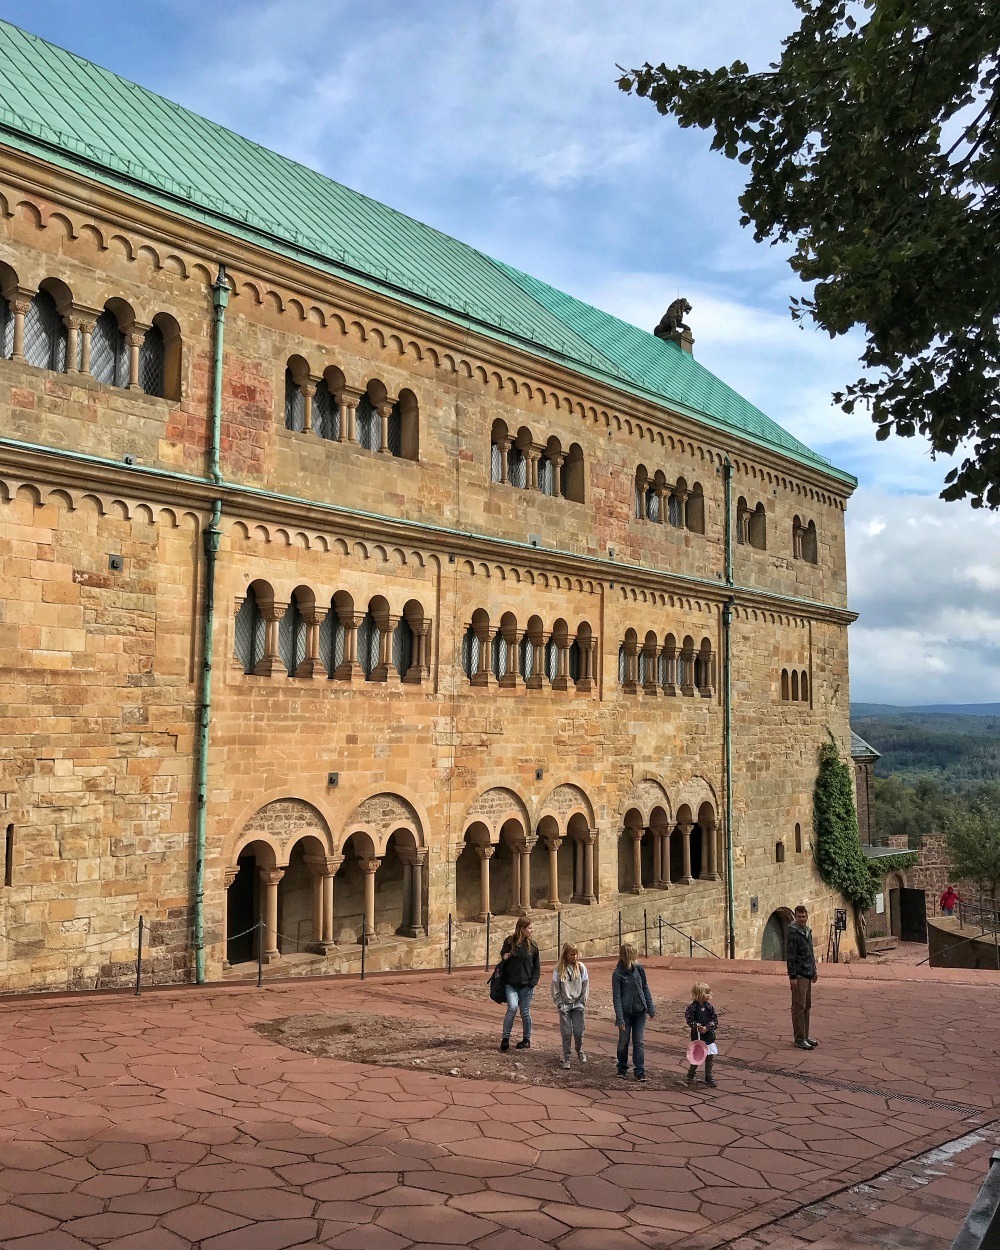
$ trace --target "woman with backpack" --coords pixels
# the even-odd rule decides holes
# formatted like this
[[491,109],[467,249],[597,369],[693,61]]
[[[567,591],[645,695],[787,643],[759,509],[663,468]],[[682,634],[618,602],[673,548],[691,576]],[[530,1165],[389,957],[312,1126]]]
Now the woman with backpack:
[[532,937],[533,925],[530,918],[523,916],[517,920],[514,933],[506,938],[501,949],[501,959],[504,969],[504,978],[507,1009],[504,1020],[500,1051],[507,1052],[510,1046],[510,1035],[516,1015],[520,1012],[523,1036],[516,1045],[516,1049],[530,1049],[531,1023],[530,1007],[534,991],[540,978],[540,960],[539,949]]

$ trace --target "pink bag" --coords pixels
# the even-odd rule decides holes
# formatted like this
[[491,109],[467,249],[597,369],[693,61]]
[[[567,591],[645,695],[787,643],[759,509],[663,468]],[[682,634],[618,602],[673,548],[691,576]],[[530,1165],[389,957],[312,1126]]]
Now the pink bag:
[[698,1040],[690,1042],[687,1051],[687,1059],[689,1063],[694,1066],[698,1066],[704,1062],[708,1055],[708,1047],[703,1041]]

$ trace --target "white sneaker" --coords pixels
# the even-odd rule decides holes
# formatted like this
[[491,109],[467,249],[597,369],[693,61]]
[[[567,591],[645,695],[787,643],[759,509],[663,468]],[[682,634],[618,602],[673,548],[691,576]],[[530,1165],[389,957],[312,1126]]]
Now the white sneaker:
[[562,1060],[561,1066],[565,1070],[571,1069],[571,1063],[570,1059],[566,1058]]
[[587,1064],[587,1056],[583,1051],[578,1051],[577,1054],[578,1059],[581,1064]]

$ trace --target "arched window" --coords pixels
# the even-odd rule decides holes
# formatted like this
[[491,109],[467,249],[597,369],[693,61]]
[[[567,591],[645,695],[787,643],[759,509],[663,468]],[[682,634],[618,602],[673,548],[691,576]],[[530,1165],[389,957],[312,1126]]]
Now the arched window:
[[370,451],[378,452],[380,445],[380,422],[379,415],[366,391],[361,397],[356,410],[356,435],[359,446]]
[[492,638],[491,653],[491,669],[498,681],[508,674],[509,658],[509,647],[499,628]]
[[304,431],[305,405],[305,400],[301,390],[293,375],[291,368],[286,368],[285,375],[285,401],[284,405],[285,421],[285,428],[290,431],[300,433]]
[[696,482],[692,487],[686,504],[686,519],[687,529],[691,532],[699,534],[705,534],[705,503],[702,485]]
[[551,637],[545,645],[545,673],[551,683],[558,675],[559,647],[557,642],[554,637]]
[[534,660],[534,644],[526,631],[521,640],[519,650],[519,671],[522,678],[526,681],[532,675]]
[[647,520],[654,522],[660,522],[660,511],[661,499],[660,492],[653,483],[648,483],[645,489],[644,506],[645,504],[645,516]]
[[659,658],[658,680],[665,693],[669,695],[676,695],[678,688],[677,657],[676,638],[671,632],[666,637]]
[[790,676],[790,697],[791,701],[799,701],[799,675],[797,670],[792,670]]
[[243,666],[245,673],[251,674],[265,654],[266,624],[260,612],[253,587],[250,586],[235,616],[234,647],[234,656]]
[[403,451],[402,417],[398,400],[392,407],[387,422],[387,440],[390,454],[396,457],[402,457]]
[[702,641],[699,651],[695,659],[695,685],[703,696],[710,695],[714,685],[713,676],[714,660],[710,640],[706,637]]
[[462,667],[465,674],[470,680],[479,669],[480,657],[480,640],[474,628],[470,625],[463,636],[462,653]]
[[114,313],[106,308],[96,321],[91,337],[91,374],[98,382],[118,387],[127,387],[129,379],[129,354],[124,334]]
[[[47,290],[41,290],[31,299],[24,321],[24,354],[26,363],[40,368],[61,372],[65,372],[67,353],[67,330],[52,295]],[[124,384],[128,383],[127,355]]]
[[670,525],[676,528],[680,528],[683,523],[683,510],[681,500],[676,492],[671,492],[668,499],[668,520]]
[[502,449],[496,441],[491,442],[490,465],[490,478],[491,482],[499,483],[505,481],[504,473],[503,454]]
[[801,824],[796,823],[794,827],[794,839],[795,851],[798,855],[801,853],[803,848],[802,837]]
[[381,632],[370,610],[364,616],[361,623],[357,629],[357,643],[358,661],[367,680],[378,665],[381,640]]
[[620,685],[624,686],[627,679],[627,652],[624,643],[619,646],[618,661],[618,680]]
[[634,511],[636,519],[646,519],[646,493],[648,477],[647,472],[644,466],[639,466],[636,471],[634,485]]
[[146,331],[139,352],[139,382],[142,389],[148,396],[163,397],[165,393],[165,345],[162,330],[155,324]]
[[775,862],[780,864],[785,862],[785,846],[783,841],[778,840],[775,845]]
[[790,691],[789,674],[787,669],[782,669],[780,677],[780,696],[782,701],[789,701],[790,697]]
[[582,654],[580,644],[575,637],[569,648],[569,659],[568,663],[569,671],[569,677],[574,684],[578,682],[580,678],[582,669]]
[[306,625],[301,613],[297,596],[293,593],[288,606],[279,623],[278,632],[279,654],[289,676],[294,676],[300,664],[306,659]]
[[749,528],[748,535],[749,544],[757,550],[766,550],[766,514],[764,505],[761,501],[748,517]]
[[738,501],[737,505],[735,538],[738,544],[747,544],[749,541],[749,510],[747,502],[745,498],[741,496]]
[[804,560],[812,564],[818,563],[818,547],[817,532],[815,522],[810,520],[805,528],[802,538],[802,555]]
[[573,443],[570,447],[562,468],[562,478],[560,488],[562,496],[571,502],[583,503],[585,499],[585,476],[583,451],[579,444]]
[[526,489],[528,483],[527,470],[527,460],[523,449],[515,444],[508,450],[508,478],[510,485]]
[[800,700],[804,702],[809,702],[809,681],[807,673],[803,671],[800,677]]
[[411,625],[404,616],[400,618],[393,632],[392,649],[392,662],[401,678],[405,676],[411,667],[413,656],[413,633]]
[[680,683],[682,695],[695,695],[694,669],[695,661],[694,640],[688,635],[683,640],[680,657]]
[[341,408],[335,396],[331,392],[325,376],[317,384],[313,399],[312,420],[312,428],[319,437],[331,441],[339,440],[341,433]]
[[334,600],[331,600],[330,608],[319,628],[319,655],[331,678],[345,659],[346,629],[337,612]]

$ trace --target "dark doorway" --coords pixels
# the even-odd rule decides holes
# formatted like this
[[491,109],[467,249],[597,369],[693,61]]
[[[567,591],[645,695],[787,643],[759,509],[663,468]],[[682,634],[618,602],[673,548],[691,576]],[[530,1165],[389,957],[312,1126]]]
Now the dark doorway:
[[255,958],[255,943],[256,933],[253,928],[256,922],[257,870],[256,857],[251,855],[238,858],[238,872],[227,892],[227,961],[231,964],[247,962]]
[[926,943],[927,939],[926,910],[926,895],[922,889],[899,889],[900,921],[900,937],[902,941]]
[[762,936],[761,959],[768,961],[783,961],[785,957],[785,945],[787,926],[787,920],[783,913],[776,911],[769,917]]
[[691,874],[694,880],[698,880],[702,874],[703,864],[703,836],[701,826],[696,824],[692,827],[691,836]]

